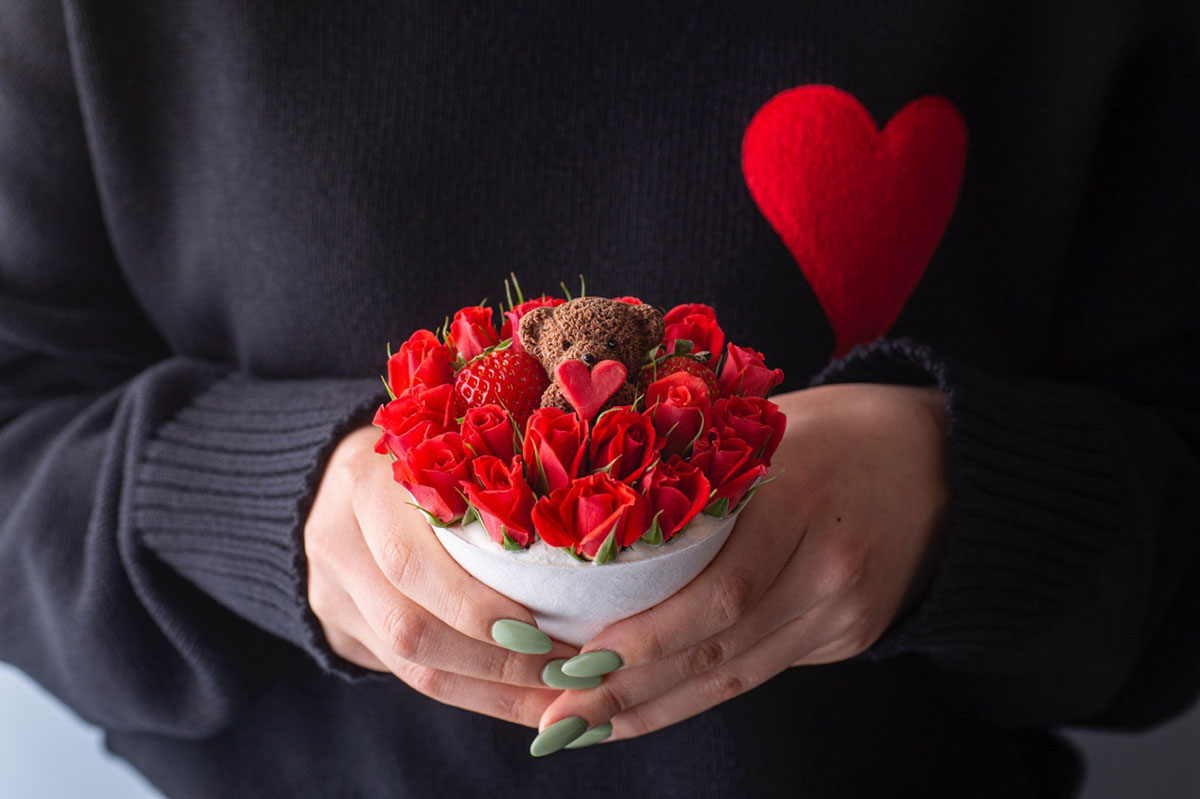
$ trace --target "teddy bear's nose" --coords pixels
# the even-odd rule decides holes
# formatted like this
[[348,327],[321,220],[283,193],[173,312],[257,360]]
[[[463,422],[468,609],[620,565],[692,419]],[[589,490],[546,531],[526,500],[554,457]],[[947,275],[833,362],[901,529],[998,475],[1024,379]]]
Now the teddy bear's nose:
[[597,357],[590,353],[586,353],[580,358],[586,365],[590,367],[597,362]]

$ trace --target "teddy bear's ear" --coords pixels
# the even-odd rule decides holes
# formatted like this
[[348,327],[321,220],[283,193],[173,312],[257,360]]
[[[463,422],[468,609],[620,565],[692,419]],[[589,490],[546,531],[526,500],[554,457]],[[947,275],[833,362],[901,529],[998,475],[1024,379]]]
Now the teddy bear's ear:
[[662,313],[651,305],[645,304],[634,305],[630,304],[626,306],[630,315],[635,321],[638,329],[642,336],[642,343],[641,352],[647,353],[661,345],[665,330],[665,326]]
[[552,318],[554,310],[552,307],[539,307],[531,310],[520,318],[517,332],[522,348],[536,357],[539,357],[539,349],[542,333],[548,321]]

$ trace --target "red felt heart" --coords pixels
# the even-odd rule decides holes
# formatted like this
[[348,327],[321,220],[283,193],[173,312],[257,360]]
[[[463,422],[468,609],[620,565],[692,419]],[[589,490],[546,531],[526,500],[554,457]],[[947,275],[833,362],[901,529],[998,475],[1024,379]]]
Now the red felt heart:
[[555,371],[555,376],[564,396],[583,420],[591,420],[608,399],[613,396],[625,381],[627,374],[626,366],[618,361],[608,360],[601,361],[590,370],[581,360],[568,360],[559,364]]
[[965,163],[966,126],[956,107],[943,97],[925,96],[906,105],[879,131],[869,113],[852,95],[834,87],[817,85],[794,88],[772,98],[753,116],[743,141],[743,171],[749,190],[765,217],[780,235],[812,287],[836,334],[835,357],[883,335],[896,319],[940,241],[955,205]]

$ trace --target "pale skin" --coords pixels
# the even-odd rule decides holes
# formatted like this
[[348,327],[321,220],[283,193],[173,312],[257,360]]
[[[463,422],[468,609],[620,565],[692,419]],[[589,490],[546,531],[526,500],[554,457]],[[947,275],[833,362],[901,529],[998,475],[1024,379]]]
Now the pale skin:
[[946,400],[938,389],[846,383],[772,396],[788,419],[787,432],[771,464],[776,477],[742,512],[731,538],[710,566],[679,593],[648,611],[612,625],[584,644],[582,651],[611,650],[625,663],[593,690],[546,690],[538,677],[547,660],[572,656],[577,650],[560,642],[546,655],[519,655],[495,645],[488,634],[492,623],[503,617],[533,623],[528,611],[470,578],[447,556],[372,448],[377,433],[364,428],[339,443],[324,477],[306,527],[310,602],[335,653],[366,668],[391,672],[417,690],[439,701],[539,729],[575,715],[594,726],[612,721],[612,741],[640,736],[683,720],[756,687],[787,668],[840,661],[866,651],[928,580],[949,497],[945,458]]

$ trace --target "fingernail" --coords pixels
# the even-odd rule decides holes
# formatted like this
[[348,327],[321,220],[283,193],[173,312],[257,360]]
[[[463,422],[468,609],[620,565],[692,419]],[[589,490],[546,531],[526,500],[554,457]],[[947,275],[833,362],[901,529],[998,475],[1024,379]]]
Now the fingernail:
[[568,660],[562,665],[562,670],[565,675],[573,677],[594,677],[604,675],[616,670],[623,665],[623,661],[617,653],[607,650],[598,650],[580,654]]
[[535,627],[524,622],[511,619],[501,619],[492,624],[491,635],[494,641],[499,645],[515,652],[526,654],[544,654],[550,651],[553,647],[551,639]]
[[564,748],[569,749],[580,749],[603,741],[610,737],[612,730],[612,725],[610,721],[589,730],[569,744]]
[[562,666],[567,659],[555,659],[547,663],[541,674],[542,682],[551,688],[562,689],[588,689],[598,687],[603,681],[598,677],[591,677],[583,678],[566,675],[562,672]]
[[587,729],[587,723],[582,717],[573,716],[561,720],[548,726],[537,735],[530,745],[530,754],[535,757],[541,757],[557,752],[581,736]]

